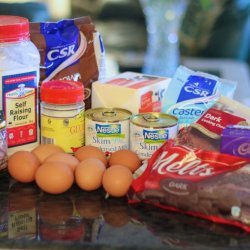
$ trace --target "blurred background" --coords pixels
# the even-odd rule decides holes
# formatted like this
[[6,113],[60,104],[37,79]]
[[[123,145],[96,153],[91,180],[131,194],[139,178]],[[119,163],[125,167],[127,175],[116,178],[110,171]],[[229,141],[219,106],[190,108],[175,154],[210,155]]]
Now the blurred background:
[[194,70],[199,70],[214,74],[224,78],[238,81],[238,87],[234,97],[250,107],[250,79],[249,75],[250,57],[250,0],[244,0],[125,0],[69,0],[15,1],[0,1],[0,14],[20,15],[28,18],[31,22],[52,21],[83,16],[87,15],[91,16],[96,27],[103,37],[107,59],[107,76],[112,76],[120,72],[128,71],[141,72],[149,74],[171,77],[180,63]]

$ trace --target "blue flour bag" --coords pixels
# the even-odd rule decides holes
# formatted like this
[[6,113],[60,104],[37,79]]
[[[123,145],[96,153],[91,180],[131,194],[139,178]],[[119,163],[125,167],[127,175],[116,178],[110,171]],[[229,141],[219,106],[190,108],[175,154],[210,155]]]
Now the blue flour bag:
[[174,75],[166,91],[162,101],[162,112],[176,116],[179,120],[178,124],[180,129],[188,126],[196,121],[206,110],[212,106],[221,95],[232,97],[234,92],[236,88],[236,83],[231,81],[226,80],[210,74],[202,72],[196,72],[189,69],[183,66],[179,66]]

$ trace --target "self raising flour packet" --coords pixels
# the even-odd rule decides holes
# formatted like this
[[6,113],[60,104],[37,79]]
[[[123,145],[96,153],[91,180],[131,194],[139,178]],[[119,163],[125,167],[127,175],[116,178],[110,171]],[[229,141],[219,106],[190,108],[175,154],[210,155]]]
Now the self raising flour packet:
[[202,72],[196,72],[189,69],[183,66],[179,66],[171,81],[167,90],[163,98],[163,105],[162,112],[173,115],[178,117],[179,121],[179,128],[185,127],[191,124],[197,120],[209,107],[211,107],[221,94],[232,97],[233,94],[236,88],[236,83],[234,82],[219,78],[213,75]]
[[79,18],[62,20],[57,22],[32,23],[30,24],[31,30],[31,39],[38,49],[41,55],[40,76],[41,82],[44,82],[55,79],[79,81],[83,83],[85,88],[85,99],[86,109],[90,108],[90,98],[92,86],[92,82],[104,77],[105,69],[105,64],[104,57],[105,53],[104,48],[100,34],[96,30],[94,25],[92,22],[90,17],[81,17]]
[[168,140],[158,149],[148,161],[146,169],[138,178],[134,180],[128,194],[130,203],[142,202],[149,203],[167,210],[179,212],[224,224],[238,226],[250,233],[250,159],[243,158],[222,153],[198,149],[194,149],[175,143],[174,140]]

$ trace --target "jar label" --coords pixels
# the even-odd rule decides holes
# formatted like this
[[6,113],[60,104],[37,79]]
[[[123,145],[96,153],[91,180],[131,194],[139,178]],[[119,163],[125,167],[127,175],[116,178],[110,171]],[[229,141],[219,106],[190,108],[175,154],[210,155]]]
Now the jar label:
[[54,117],[42,114],[41,115],[41,144],[55,144],[63,148],[65,152],[69,153],[73,153],[80,147],[84,145],[84,110],[81,110],[77,115],[70,117],[71,116],[65,117]]
[[6,121],[7,121],[7,125],[6,125],[8,137],[8,147],[11,147],[23,145],[30,143],[37,142],[37,109],[37,91],[38,71],[30,71],[30,72],[15,74],[7,74],[2,76],[2,103]]

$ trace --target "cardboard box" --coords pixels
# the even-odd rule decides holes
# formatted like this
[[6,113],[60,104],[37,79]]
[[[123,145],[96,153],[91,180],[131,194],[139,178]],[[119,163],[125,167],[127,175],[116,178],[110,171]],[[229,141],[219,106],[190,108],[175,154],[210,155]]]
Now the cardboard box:
[[162,105],[162,99],[171,79],[162,77],[146,75],[140,73],[130,72],[126,72],[121,74],[120,74],[113,78],[106,81],[98,82],[94,82],[92,86],[92,108],[103,107],[107,108],[114,107],[119,108],[123,108],[128,110],[135,114],[139,113],[150,112],[160,112]]

